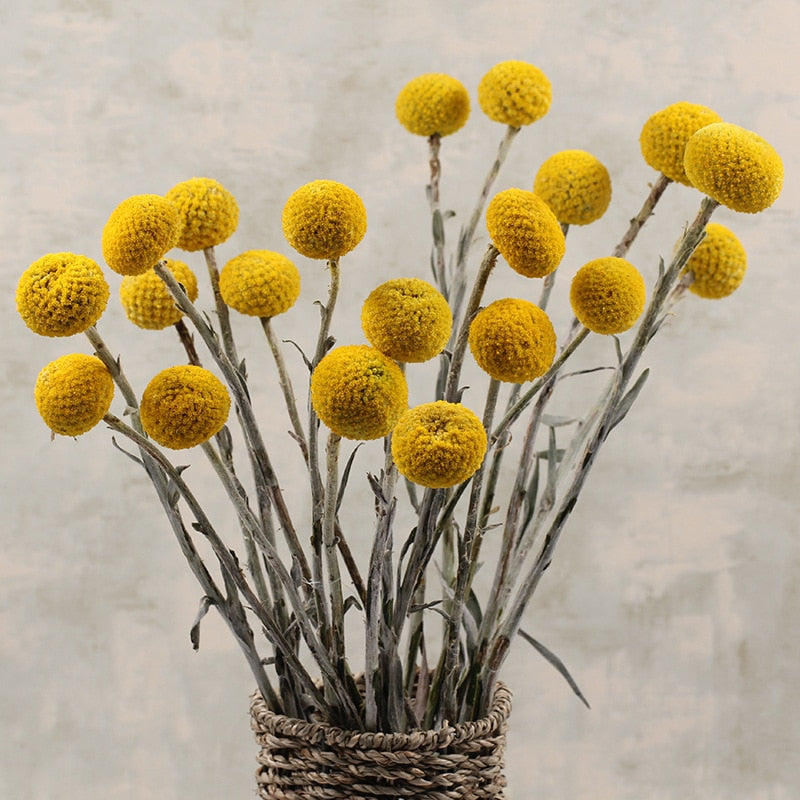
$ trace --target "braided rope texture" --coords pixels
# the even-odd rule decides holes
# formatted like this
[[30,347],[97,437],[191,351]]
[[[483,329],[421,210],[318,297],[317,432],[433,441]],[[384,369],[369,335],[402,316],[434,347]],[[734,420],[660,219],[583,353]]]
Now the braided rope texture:
[[325,724],[306,722],[270,712],[259,693],[251,697],[251,724],[260,749],[256,776],[259,797],[265,800],[384,800],[388,798],[412,798],[416,800],[503,800],[505,787],[504,758],[507,724],[511,708],[511,692],[501,682],[497,685],[490,712],[483,719],[444,727],[439,730],[417,730],[406,733],[391,733],[350,731]]

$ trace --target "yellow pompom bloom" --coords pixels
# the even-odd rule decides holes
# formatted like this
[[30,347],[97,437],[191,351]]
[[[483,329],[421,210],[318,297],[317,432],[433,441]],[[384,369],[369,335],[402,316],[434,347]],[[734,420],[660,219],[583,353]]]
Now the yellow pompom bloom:
[[385,282],[372,291],[363,304],[361,314],[362,329],[369,342],[384,354],[399,362],[424,362],[439,354],[445,346],[450,336],[452,325],[452,313],[444,296],[428,282],[415,278],[401,278]]
[[393,431],[391,446],[393,458],[399,472],[410,481],[429,488],[446,488],[460,484],[472,476],[482,463],[487,447],[487,436],[481,421],[473,412],[463,405],[440,400],[410,408],[401,415]]
[[544,311],[532,303],[522,299],[507,298],[493,302],[474,317],[469,327],[469,343],[472,354],[479,366],[494,379],[514,383],[521,383],[535,379],[545,373],[553,362],[556,351],[556,335],[550,319]]
[[483,111],[491,120],[515,127],[519,127],[533,123],[542,117],[548,112],[552,99],[552,86],[546,75],[534,65],[519,60],[508,60],[500,63],[491,68],[482,78],[478,87],[478,102]]
[[702,105],[682,101],[673,104],[652,115],[645,123],[640,134],[640,148],[646,163],[674,181],[687,185],[692,185],[684,168],[684,152],[687,143],[695,132],[707,125],[721,121],[721,117],[713,110]]
[[174,205],[159,195],[146,194],[132,196],[118,205],[109,217],[102,234],[102,250],[105,261],[112,270],[122,275],[139,275],[152,268],[170,250],[177,245],[181,233],[182,221]]
[[387,435],[408,403],[408,387],[402,371],[397,364],[375,348],[365,345],[348,345],[335,348],[323,357],[312,373],[311,382],[311,403],[318,417],[333,432],[347,439],[366,440],[376,439]]
[[30,265],[20,278],[16,290],[16,301],[18,312],[25,323],[31,330],[40,335],[54,337],[68,336],[83,332],[96,323],[105,309],[109,295],[109,288],[101,269],[96,262],[85,256],[64,252],[45,255]]
[[142,396],[140,406],[140,419],[145,432],[161,445],[173,449],[185,449],[204,443],[221,430],[227,419],[230,407],[230,398],[224,385],[213,373],[201,367],[192,365],[181,365],[168,368],[160,372],[149,382]]
[[687,144],[684,159],[686,173],[693,186],[716,201],[736,211],[751,213],[756,213],[769,207],[778,197],[782,188],[784,176],[783,164],[780,157],[770,144],[757,134],[733,124],[720,122],[706,126],[693,135]]
[[63,356],[51,362],[40,371],[35,385],[34,394],[36,405],[43,420],[53,432],[67,436],[78,436],[92,429],[107,413],[114,395],[114,385],[112,377],[101,360],[95,356],[77,353]]
[[725,226],[715,223],[709,223],[705,228],[706,235],[691,256],[684,270],[693,274],[693,281],[688,288],[695,294],[706,299],[718,299],[728,296],[740,286],[744,278],[747,266],[747,257],[745,249],[737,237]]
[[220,273],[219,280],[220,292],[225,303],[239,312],[247,315],[270,318],[282,313],[291,308],[299,297],[300,289],[300,275],[294,264],[282,254],[265,250],[249,250],[235,257],[226,263]]
[[541,166],[534,180],[533,191],[547,203],[560,223],[574,225],[586,225],[600,218],[606,211],[611,201],[611,180],[607,169],[596,157],[583,150],[565,150],[550,156]]
[[286,202],[282,214],[282,225],[284,234],[289,244],[302,255],[314,259],[332,259],[340,257],[353,250],[366,234],[367,220],[364,204],[357,193],[343,184],[329,180],[315,180],[297,189]]
[[[120,286],[120,299],[127,318],[134,324],[143,329],[160,330],[177,323],[183,315],[163,281],[154,271],[150,270],[142,274],[123,277]],[[198,295],[198,285],[195,275],[185,262],[167,259],[164,264],[184,288],[190,300],[195,301]]]
[[239,216],[239,207],[232,193],[214,179],[201,177],[189,179],[178,184],[168,191],[165,196],[177,209],[183,224],[181,235],[177,245],[180,249],[192,252],[205,249],[223,243],[233,234],[237,227]]
[[428,137],[435,134],[445,136],[455,132],[464,126],[470,113],[470,104],[469,95],[463,84],[451,76],[440,73],[429,73],[414,78],[402,89],[397,98],[395,108],[397,119],[411,133]]
[[512,269],[527,277],[543,277],[553,272],[562,260],[565,250],[565,237],[557,218],[544,200],[532,192],[513,188],[498,193],[489,203],[486,214],[487,228],[492,241]]
[[606,257],[592,260],[579,269],[572,281],[570,291],[570,302],[578,321],[593,332],[601,334],[615,334],[623,332],[632,327],[644,309],[646,294],[644,279],[636,268],[624,258]]

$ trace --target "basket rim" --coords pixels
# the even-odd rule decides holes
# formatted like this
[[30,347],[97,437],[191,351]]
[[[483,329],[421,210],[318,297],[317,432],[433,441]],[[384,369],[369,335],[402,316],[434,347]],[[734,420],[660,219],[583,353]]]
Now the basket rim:
[[404,733],[391,733],[375,731],[350,730],[323,722],[308,722],[271,711],[258,690],[252,694],[250,709],[252,726],[255,733],[299,739],[307,743],[334,745],[351,749],[398,750],[439,749],[485,737],[503,734],[511,711],[511,692],[505,684],[498,682],[495,687],[490,710],[485,716],[477,720],[445,725],[436,730],[414,729]]

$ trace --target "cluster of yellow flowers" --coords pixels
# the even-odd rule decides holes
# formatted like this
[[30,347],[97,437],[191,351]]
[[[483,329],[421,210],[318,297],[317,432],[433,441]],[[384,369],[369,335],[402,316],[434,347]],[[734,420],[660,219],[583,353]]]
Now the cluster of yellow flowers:
[[[442,352],[452,337],[453,317],[447,299],[435,286],[414,276],[387,281],[370,292],[361,309],[362,328],[369,345],[342,346],[322,355],[310,379],[311,402],[320,419],[335,433],[353,439],[373,439],[393,433],[393,451],[400,473],[427,486],[454,485],[476,470],[486,446],[482,427],[461,403],[435,403],[408,410],[408,388],[401,364],[428,361]],[[119,295],[126,316],[140,328],[159,329],[178,324],[183,314],[153,265],[162,262],[193,302],[198,296],[197,278],[184,262],[164,258],[174,246],[187,251],[207,250],[226,241],[238,227],[239,207],[232,193],[212,178],[193,178],[173,186],[165,195],[132,195],[113,210],[102,232],[101,247],[107,266],[123,276]],[[692,186],[737,211],[756,212],[773,203],[782,188],[783,170],[779,156],[760,136],[725,121],[707,107],[680,101],[652,115],[641,128],[640,143],[643,159],[667,179]],[[565,254],[565,233],[569,225],[586,225],[602,217],[611,202],[611,182],[607,168],[590,152],[575,149],[556,152],[542,162],[530,190],[514,187],[494,194],[484,216],[490,240],[511,269],[528,278],[548,277],[558,268]],[[17,287],[17,307],[26,325],[45,336],[69,336],[92,328],[106,308],[110,290],[100,267],[86,256],[55,252],[36,260],[23,274]],[[544,375],[553,363],[557,348],[555,332],[546,313],[527,299],[503,298],[478,311],[469,322],[468,345],[477,364],[496,381],[523,383]],[[155,376],[143,394],[140,413],[144,430],[161,444],[173,448],[191,447],[220,432],[231,403],[224,385],[208,371],[194,365],[175,367]],[[366,234],[367,216],[363,201],[350,187],[332,180],[314,180],[290,195],[282,212],[282,228],[289,246],[306,258],[336,261],[354,249]],[[580,267],[572,280],[569,299],[577,321],[596,334],[620,334],[633,326],[644,309],[646,291],[641,273],[623,257],[601,257]],[[100,361],[73,354],[45,367],[36,386],[37,403],[47,424],[57,433],[76,436],[98,422],[109,409],[111,378]],[[276,251],[249,250],[229,260],[219,274],[219,293],[225,304],[242,314],[268,319],[290,310],[300,295],[300,273],[291,260]],[[505,61],[488,70],[478,85],[478,105],[489,118],[516,129],[546,115],[553,97],[550,82],[538,67],[519,61]],[[398,93],[395,109],[398,120],[411,133],[432,138],[453,134],[466,124],[470,111],[469,93],[457,79],[440,72],[415,77]],[[738,288],[746,268],[746,253],[733,232],[713,223],[686,267],[692,292],[702,297],[721,298]]]

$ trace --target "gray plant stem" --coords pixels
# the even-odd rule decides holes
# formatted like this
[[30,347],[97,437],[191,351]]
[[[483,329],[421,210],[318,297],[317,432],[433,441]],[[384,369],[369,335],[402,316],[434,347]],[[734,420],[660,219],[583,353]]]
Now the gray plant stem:
[[272,326],[271,318],[263,317],[260,320],[276,365],[280,387],[284,397],[286,406],[296,441],[300,447],[304,460],[308,466],[309,460],[308,445],[299,414],[295,395],[292,383],[281,348],[275,336]]
[[484,181],[479,197],[467,223],[462,229],[459,236],[457,247],[452,285],[454,289],[451,304],[455,324],[457,324],[460,316],[460,310],[466,288],[466,260],[474,239],[475,233],[495,181],[506,158],[515,137],[520,131],[520,127],[508,126],[499,145],[496,157]]
[[672,181],[661,172],[658,178],[652,186],[650,192],[638,214],[630,220],[629,228],[615,248],[612,255],[620,258],[624,257],[635,240],[639,232],[653,213],[656,205],[667,187]]
[[341,437],[333,432],[329,432],[326,450],[326,478],[323,523],[323,540],[327,567],[328,589],[331,612],[331,640],[330,649],[332,661],[336,665],[343,665],[345,658],[345,646],[343,626],[344,608],[341,574],[339,567],[336,526],[339,473],[338,468]]
[[[319,450],[319,421],[309,397],[308,412],[309,416],[308,433],[308,446],[312,520],[311,551],[312,588],[320,624],[326,639],[330,636],[332,622],[328,605],[325,599],[323,553],[324,545],[323,524],[325,492],[321,474]],[[321,318],[317,341],[311,367],[312,373],[327,352],[330,346],[329,338],[332,319],[340,287],[340,272],[338,259],[331,259],[328,263],[330,274],[330,282],[327,303],[320,306]]]
[[427,192],[432,218],[433,247],[432,262],[433,273],[437,286],[444,296],[448,298],[449,292],[445,267],[445,242],[443,220],[440,205],[440,193],[441,163],[439,155],[442,137],[438,134],[433,134],[428,138],[429,150],[430,181],[427,187]]
[[[486,462],[486,457],[471,479],[470,493],[464,530],[459,542],[456,581],[445,631],[445,655],[442,674],[440,678],[442,682],[443,714],[445,719],[455,720],[459,718],[457,702],[457,688],[460,669],[459,660],[461,627],[465,611],[466,599],[470,590],[476,562],[479,554],[482,537],[482,530],[479,526],[479,515],[483,476]],[[491,427],[500,385],[498,380],[492,379],[489,383],[483,418],[483,425],[488,434]]]
[[459,388],[458,384],[468,342],[469,330],[472,319],[479,309],[482,297],[489,277],[496,263],[499,253],[494,244],[490,243],[487,248],[475,279],[470,297],[454,345],[448,373],[444,398],[450,402],[456,402],[459,394]]
[[270,460],[257,423],[244,379],[235,365],[219,346],[215,332],[207,323],[163,262],[155,265],[154,270],[165,283],[178,306],[190,320],[198,332],[223,375],[235,399],[246,440],[257,468],[256,481],[261,480],[269,495],[292,555],[299,567],[306,582],[311,582],[311,572],[282,494],[276,474]]
[[229,310],[221,295],[219,280],[219,274],[216,257],[215,248],[211,246],[203,250],[213,294],[217,313],[224,352],[234,366],[239,367],[239,360],[231,327]]
[[[277,620],[262,606],[257,596],[245,579],[234,555],[217,534],[201,505],[183,479],[180,473],[157,447],[113,415],[105,415],[107,424],[133,441],[156,461],[185,502],[195,518],[198,529],[206,538],[219,562],[224,575],[241,594],[289,665],[319,709],[324,709],[328,714],[332,711],[309,674],[296,656]],[[318,638],[312,622],[305,614],[303,602],[279,556],[260,540],[265,556],[273,569],[277,570],[286,587],[304,637],[326,681],[336,689],[336,698],[349,723],[358,726],[358,714],[345,688],[338,678]],[[238,514],[256,537],[260,534],[260,526],[242,500],[222,461],[216,463],[222,469],[218,474]]]
[[622,360],[612,379],[611,391],[606,395],[605,405],[592,434],[583,448],[573,470],[573,477],[558,503],[554,507],[541,549],[532,566],[523,579],[505,617],[498,625],[493,636],[490,651],[483,665],[481,682],[484,702],[491,692],[498,671],[512,639],[519,629],[523,614],[544,572],[550,564],[565,524],[576,504],[579,495],[599,450],[613,427],[619,406],[647,345],[658,329],[664,304],[689,257],[705,235],[705,227],[718,203],[705,196],[697,216],[685,232],[669,266],[659,277],[649,304],[629,350]]

